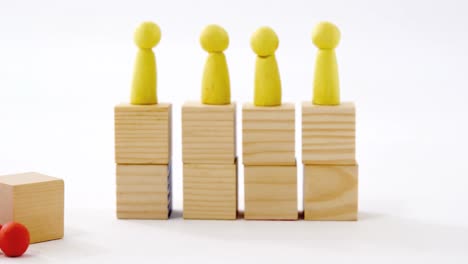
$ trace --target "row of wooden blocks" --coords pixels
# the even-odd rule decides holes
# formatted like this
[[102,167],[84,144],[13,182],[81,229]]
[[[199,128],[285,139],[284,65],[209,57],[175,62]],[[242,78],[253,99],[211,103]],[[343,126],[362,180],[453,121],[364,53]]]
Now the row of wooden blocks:
[[[123,104],[115,107],[115,155],[117,164],[169,164],[171,153],[171,105],[161,103],[153,105],[133,105]],[[355,165],[355,108],[353,103],[343,103],[337,106],[320,106],[309,103],[302,103],[302,163],[307,164]],[[190,163],[227,163],[232,164],[236,157],[236,140],[235,131],[236,125],[235,104],[223,105],[205,105],[198,103],[185,103],[182,108],[182,123],[183,163]],[[260,165],[277,164],[288,165],[295,164],[294,144],[295,140],[295,109],[294,104],[285,103],[277,107],[256,107],[251,104],[243,104],[243,156],[244,164],[253,165]]]
[[[236,105],[207,105],[189,102],[182,105],[182,155],[183,163],[184,209],[183,214],[185,219],[237,219],[237,203],[238,165],[236,153]],[[353,103],[346,103],[336,106],[319,106],[308,103],[302,103],[302,162],[304,166],[304,211],[305,219],[316,220],[355,220],[357,216],[357,165],[355,159],[355,108]],[[258,107],[244,103],[242,111],[242,137],[245,191],[245,219],[276,219],[292,220],[298,218],[297,193],[297,166],[295,154],[295,105],[288,103],[275,107]],[[124,185],[141,184],[147,187],[150,183],[134,176],[140,174],[141,166],[157,166],[165,162],[170,163],[171,106],[166,104],[154,105],[116,105],[115,133],[116,159],[117,165],[117,209],[119,218],[147,218],[139,216],[146,215],[150,218],[159,218],[154,215],[146,214],[145,208],[156,203],[152,200],[144,198],[149,194],[142,188],[129,188],[133,191],[125,195],[122,190]],[[122,215],[127,210],[135,210],[141,213]],[[170,173],[163,174],[159,176],[153,172],[152,177],[167,177]],[[128,183],[123,184],[122,180],[126,175]],[[139,193],[139,198],[128,198]],[[126,166],[126,173],[122,172],[122,166]]]

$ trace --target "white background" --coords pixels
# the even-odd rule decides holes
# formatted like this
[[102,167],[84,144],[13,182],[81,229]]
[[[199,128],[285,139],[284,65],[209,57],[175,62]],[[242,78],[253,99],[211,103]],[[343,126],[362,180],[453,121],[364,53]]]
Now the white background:
[[[468,263],[468,157],[467,78],[468,61],[467,4],[463,1],[244,1],[50,1],[18,1],[0,0],[0,174],[35,171],[63,178],[66,183],[66,234],[63,240],[33,245],[22,259],[8,259],[0,254],[0,263],[139,263],[236,262],[289,262],[303,260],[307,263],[340,262],[373,263],[418,262],[433,263]],[[274,28],[280,39],[280,46],[276,53],[283,85],[283,101],[299,102],[311,99],[315,49],[311,42],[311,29],[320,20],[332,20],[342,30],[342,41],[337,51],[343,100],[355,101],[357,108],[357,156],[360,166],[359,191],[360,221],[349,223],[318,222],[206,221],[185,221],[181,219],[182,200],[180,103],[199,98],[202,71],[206,54],[199,45],[198,38],[203,27],[211,22],[225,27],[230,37],[230,45],[226,53],[230,71],[233,101],[244,102],[252,100],[255,56],[249,45],[250,34],[259,26],[268,25]],[[128,99],[136,48],[133,42],[133,30],[143,20],[154,20],[162,28],[162,40],[155,50],[158,67],[158,100],[174,103],[174,218],[169,221],[118,221],[115,217],[115,172],[113,142],[113,106]],[[239,202],[243,209],[243,176],[241,172]],[[301,161],[300,136],[297,130],[297,159]],[[299,184],[299,207],[302,208],[302,184]]]

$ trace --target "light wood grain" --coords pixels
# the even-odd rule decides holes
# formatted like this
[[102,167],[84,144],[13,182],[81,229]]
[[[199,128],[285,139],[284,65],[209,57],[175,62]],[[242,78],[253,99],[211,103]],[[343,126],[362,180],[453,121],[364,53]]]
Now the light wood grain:
[[293,166],[244,166],[245,198],[245,219],[258,220],[298,220],[297,190],[297,168],[294,164]]
[[357,220],[358,208],[358,165],[304,165],[304,216],[305,220],[348,220],[350,221]]
[[24,224],[28,229],[30,233],[30,242],[35,243],[52,240],[59,239],[64,236],[64,182],[60,179],[36,173],[25,173],[12,175],[0,176],[0,224],[5,224],[6,222],[15,221]]
[[285,103],[279,106],[267,107],[255,106],[249,102],[243,105],[242,127],[243,149],[243,165],[295,165],[295,105],[291,103]]
[[170,165],[117,165],[116,171],[117,176],[116,180],[117,188],[117,217],[120,219],[168,219],[171,212],[171,174]]
[[115,155],[116,163],[121,164],[169,164],[171,153],[171,104],[165,103],[150,105],[138,105],[120,104],[115,107]]
[[183,163],[206,164],[233,164],[236,157],[236,105],[233,103],[226,105],[206,105],[194,102],[187,102],[182,107],[182,149]]
[[183,186],[184,194],[183,198],[184,204],[183,217],[186,219],[209,219],[232,220],[237,218],[237,163],[232,164],[184,164],[183,173]]
[[309,102],[302,103],[302,160],[304,164],[354,165],[356,163],[355,156],[355,108],[354,104],[349,102],[334,106],[324,106],[314,105]]

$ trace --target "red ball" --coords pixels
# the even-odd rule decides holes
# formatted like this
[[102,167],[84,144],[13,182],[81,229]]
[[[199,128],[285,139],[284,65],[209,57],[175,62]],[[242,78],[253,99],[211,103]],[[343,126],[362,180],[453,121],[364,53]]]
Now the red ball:
[[18,257],[24,254],[29,246],[30,242],[30,237],[28,229],[24,225],[15,222],[11,222],[4,225],[0,230],[0,247],[4,254],[9,257]]

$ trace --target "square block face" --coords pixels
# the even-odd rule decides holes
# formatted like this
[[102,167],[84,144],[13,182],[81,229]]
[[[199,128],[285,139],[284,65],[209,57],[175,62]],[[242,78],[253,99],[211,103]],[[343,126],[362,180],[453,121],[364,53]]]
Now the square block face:
[[28,229],[30,233],[30,242],[35,243],[52,240],[59,239],[64,236],[64,182],[60,179],[36,173],[26,173],[22,174],[0,176],[0,224],[5,224],[6,222],[15,221],[24,224]]
[[117,185],[117,217],[120,219],[168,219],[171,212],[171,174],[170,165],[117,165],[116,171],[117,177],[116,181]]
[[228,105],[205,105],[200,103],[188,102],[182,106],[182,154],[184,163],[209,164],[234,164],[236,156],[236,105],[232,103]]
[[237,218],[237,163],[233,164],[184,164],[183,175],[184,204],[183,217],[186,219],[208,219],[233,220]]
[[352,165],[356,164],[355,157],[355,107],[353,103],[343,103],[337,106],[324,106],[314,105],[309,102],[305,102],[302,106],[302,158],[304,164],[309,164]]
[[294,166],[244,166],[245,195],[245,219],[260,220],[298,220],[297,190],[297,168],[295,164]]
[[243,162],[246,165],[295,165],[295,105],[291,103],[284,103],[283,105],[275,107],[258,107],[250,103],[243,105]]
[[140,105],[120,104],[115,107],[115,155],[116,163],[121,164],[168,164],[170,160],[171,150],[171,104],[163,103],[152,105]]
[[335,221],[346,220],[350,221],[357,220],[358,208],[358,165],[306,165],[304,168],[304,216],[305,220],[330,220]]

